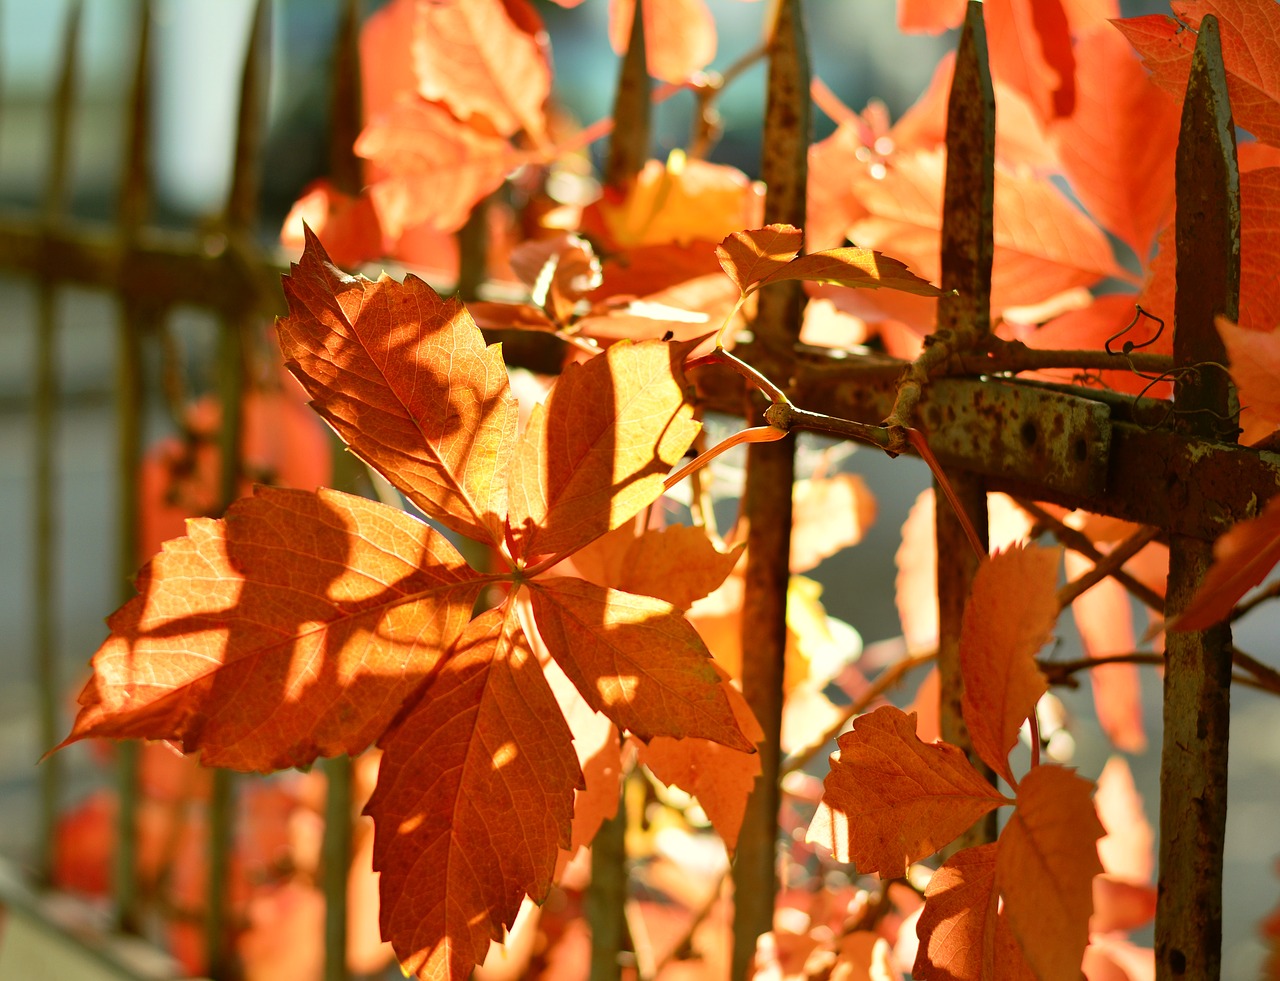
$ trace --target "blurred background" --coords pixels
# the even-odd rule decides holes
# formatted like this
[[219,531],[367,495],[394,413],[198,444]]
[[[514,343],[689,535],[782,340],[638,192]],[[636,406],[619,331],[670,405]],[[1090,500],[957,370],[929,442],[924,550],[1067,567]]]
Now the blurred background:
[[[0,647],[0,854],[21,866],[34,866],[40,837],[38,759],[49,746],[41,742],[36,648],[37,464],[44,438],[52,434],[52,634],[65,734],[92,654],[105,636],[103,619],[123,597],[118,558],[115,389],[117,300],[105,292],[63,286],[54,290],[56,409],[43,438],[36,419],[36,366],[40,295],[36,282],[0,269]],[[154,224],[179,230],[205,226],[223,209],[230,183],[239,77],[252,17],[252,0],[155,0],[152,39]],[[275,0],[271,15],[271,64],[259,221],[255,233],[265,248],[274,248],[282,220],[304,185],[327,171],[327,120],[333,40],[341,15],[339,0]],[[1265,696],[1239,688],[1233,694],[1232,796],[1227,847],[1225,977],[1255,977],[1264,951],[1256,925],[1280,894],[1271,863],[1280,852],[1280,811],[1273,794],[1280,778],[1280,714]],[[95,228],[114,221],[126,154],[128,99],[137,41],[135,6],[126,0],[88,0],[84,7],[70,147],[69,222]],[[67,1],[0,0],[0,218],[35,219],[44,205],[52,151],[52,106]],[[807,5],[815,74],[854,110],[879,98],[895,119],[915,100],[956,38],[900,35],[893,1],[817,2]],[[866,645],[898,636],[893,561],[902,522],[929,475],[919,463],[858,450],[840,464],[864,477],[879,501],[878,521],[862,543],[816,569],[828,612],[855,627]],[[552,38],[557,97],[581,122],[608,115],[617,61],[606,40],[607,3],[592,0],[567,10],[545,0],[536,4]],[[738,78],[719,103],[726,131],[710,158],[757,175],[764,71],[758,64]],[[720,33],[716,68],[723,69],[759,43],[765,3],[709,0]],[[210,378],[219,322],[207,311],[182,307],[168,313],[193,378]],[[1158,794],[1160,696],[1157,675],[1149,670],[1142,678],[1151,749],[1129,760],[1152,819]],[[1091,699],[1063,691],[1065,705],[1075,714],[1076,761],[1084,775],[1096,777],[1110,751],[1092,718]],[[109,779],[91,750],[78,746],[62,753],[68,806]],[[688,138],[691,98],[683,93],[657,109],[653,155],[661,158]],[[1239,645],[1267,660],[1275,657],[1274,634],[1259,615],[1240,624]],[[144,406],[145,442],[172,434],[172,423],[158,398]],[[1060,622],[1061,656],[1074,657],[1079,647],[1070,616]],[[1125,15],[1168,11],[1160,0],[1125,1]],[[834,127],[815,112],[815,140]],[[382,5],[366,0],[366,14]]]

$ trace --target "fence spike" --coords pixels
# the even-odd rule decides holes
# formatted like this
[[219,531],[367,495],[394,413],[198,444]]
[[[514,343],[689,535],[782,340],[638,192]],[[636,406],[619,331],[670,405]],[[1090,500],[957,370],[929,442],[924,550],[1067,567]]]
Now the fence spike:
[[[1164,726],[1160,776],[1159,891],[1155,930],[1156,977],[1162,981],[1187,977],[1215,979],[1221,970],[1223,849],[1227,811],[1227,777],[1232,638],[1229,622],[1206,630],[1166,632],[1164,693]],[[1240,199],[1234,130],[1216,17],[1206,14],[1200,25],[1185,96],[1176,162],[1176,272],[1174,358],[1180,367],[1174,386],[1175,427],[1180,433],[1218,442],[1235,440],[1237,401],[1229,378],[1220,369],[1196,370],[1195,365],[1226,360],[1213,320],[1218,313],[1235,320],[1238,312],[1240,273]],[[1189,602],[1213,559],[1212,543],[1171,534],[1166,614],[1172,617]],[[1170,485],[1171,497],[1189,494],[1185,485]]]
[[333,82],[329,132],[329,171],[331,179],[338,190],[351,195],[359,194],[363,186],[363,169],[361,159],[354,153],[354,145],[362,128],[362,85],[360,71],[360,0],[346,0],[335,41]]
[[48,183],[46,187],[43,213],[47,224],[64,219],[69,197],[69,170],[72,116],[75,103],[77,53],[83,10],[83,0],[75,0],[70,9],[65,25],[60,53],[58,77],[52,116],[53,131]]
[[251,31],[243,66],[237,121],[232,180],[225,212],[226,224],[233,229],[251,230],[258,216],[262,166],[261,161],[265,120],[266,92],[269,76],[271,2],[267,0],[257,0],[254,12]]
[[[733,870],[735,906],[731,978],[739,981],[751,975],[758,936],[772,929],[777,883],[780,744],[792,519],[792,487],[795,477],[794,438],[749,446],[744,509],[749,526],[742,621],[744,696],[763,729],[765,738],[759,745],[761,772],[748,801]],[[803,227],[805,220],[811,79],[801,0],[780,0],[768,41],[768,79],[761,175],[767,188],[763,220]],[[791,378],[803,307],[803,293],[798,282],[788,282],[761,292],[754,328],[754,365],[769,377],[785,383]],[[756,407],[752,425],[763,422]]]
[[642,3],[636,0],[627,50],[621,64],[613,108],[614,127],[610,139],[609,153],[603,175],[606,186],[620,188],[628,185],[645,164],[649,154],[651,117],[650,79],[647,68],[647,52]]
[[[975,339],[989,332],[993,242],[995,103],[988,63],[983,7],[977,0],[969,0],[948,101],[946,141],[947,154],[941,239],[941,286],[956,292],[938,300],[937,330]],[[959,643],[963,613],[979,561],[969,544],[962,522],[934,481],[936,554],[949,556],[949,562],[938,562],[939,640],[937,663],[940,679],[940,723],[943,739],[965,750],[973,764],[993,779],[990,769],[974,754],[961,710],[963,683],[960,667]],[[948,475],[968,519],[985,547],[988,543],[987,489],[984,479],[972,471],[955,470]],[[951,846],[953,850],[995,840],[997,830],[995,813],[980,820]]]
[[133,239],[138,228],[150,217],[153,192],[149,159],[152,132],[151,121],[152,78],[151,69],[151,0],[138,0],[138,45],[135,57],[134,74],[129,104],[128,128],[126,140],[126,155],[119,207],[119,223],[122,236],[127,240]]

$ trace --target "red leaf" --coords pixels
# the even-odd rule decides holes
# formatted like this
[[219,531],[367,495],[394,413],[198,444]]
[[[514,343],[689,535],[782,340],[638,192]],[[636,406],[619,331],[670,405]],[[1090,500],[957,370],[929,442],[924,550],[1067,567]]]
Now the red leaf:
[[963,617],[960,645],[961,668],[964,680],[962,710],[976,753],[1011,784],[1015,782],[1007,758],[1018,737],[1019,730],[1049,685],[1035,664],[1033,655],[1050,639],[1059,610],[1056,594],[1060,550],[1016,545],[1006,551],[997,553],[979,567]]
[[[995,180],[994,251],[992,294],[993,314],[1008,307],[1037,303],[1075,286],[1090,285],[1104,277],[1125,275],[1115,262],[1104,234],[1046,178],[997,167]],[[857,221],[849,231],[850,238],[870,247],[890,249],[924,279],[935,281],[940,277],[939,249],[945,157],[941,151],[895,154],[880,173],[863,169],[852,174],[853,188],[870,216]]]
[[[638,761],[648,767],[659,780],[669,785],[674,785],[696,797],[731,855],[735,851],[748,799],[761,772],[760,754],[744,753],[705,739],[657,737],[639,749]],[[754,742],[762,741],[764,734],[742,695],[726,680],[723,686],[740,727]]]
[[1123,38],[1110,24],[1102,24],[1078,38],[1074,52],[1079,68],[1077,102],[1074,114],[1056,121],[1051,130],[1058,154],[1072,187],[1093,216],[1133,249],[1141,262],[1148,258],[1157,232],[1173,215],[1174,185],[1174,159],[1181,119],[1177,104],[1155,86]]
[[384,751],[377,786],[365,810],[375,819],[374,868],[381,873],[381,929],[393,945],[404,969],[425,978],[465,978],[515,918],[525,893],[540,903],[550,887],[558,850],[569,846],[574,789],[583,786],[571,734],[536,662],[525,643],[513,611],[509,608],[487,611],[470,624],[416,706],[380,743]]
[[1049,765],[1034,767],[1020,782],[1017,806],[1001,836],[996,871],[997,883],[1005,902],[1005,912],[1036,976],[1043,981],[1078,981],[1092,910],[1092,879],[1103,870],[1097,854],[1096,840],[1104,833],[1091,801],[1092,784],[1069,770]]
[[544,139],[546,122],[543,107],[551,88],[551,73],[542,21],[526,0],[449,0],[416,5],[413,46],[419,93],[426,99],[443,103],[464,122],[474,113],[484,117],[500,135],[509,136],[523,129],[537,142]]
[[1225,345],[1233,379],[1239,390],[1240,405],[1251,410],[1273,425],[1280,424],[1280,333],[1249,330],[1235,325],[1220,315],[1216,320],[1216,325]]
[[94,674],[81,696],[82,707],[66,744],[91,735],[173,740],[209,765],[263,771],[309,764],[319,755],[356,754],[375,740],[464,626],[478,590],[474,575],[441,534],[396,509],[326,489],[315,493],[259,488],[255,497],[237,501],[223,520],[197,519],[188,523],[188,537],[170,542],[139,574],[138,595],[107,620],[112,634],[94,656]]
[[837,861],[854,864],[860,874],[878,873],[884,879],[903,875],[908,865],[938,851],[985,814],[1008,801],[978,774],[961,750],[947,743],[925,744],[915,734],[915,717],[889,705],[856,719],[853,729],[840,737],[824,787],[823,805],[809,830],[807,840],[830,848]]
[[368,121],[355,144],[355,152],[375,165],[383,175],[368,189],[384,233],[397,240],[406,230],[426,223],[441,231],[455,231],[465,223],[474,205],[502,185],[507,174],[520,162],[508,140],[486,128],[459,122],[444,106],[406,95]]
[[984,6],[989,54],[992,76],[1025,93],[1044,121],[1070,116],[1075,107],[1075,83],[1076,69],[1068,21],[1061,0],[986,0]]
[[[678,83],[710,64],[716,54],[716,35],[714,19],[703,0],[642,0],[648,75],[666,82]],[[613,49],[619,56],[627,50],[633,21],[635,0],[611,0],[609,34]]]
[[509,527],[517,556],[527,557],[561,552],[581,546],[629,519],[662,494],[664,478],[690,445],[699,428],[688,400],[680,364],[688,350],[684,346],[651,341],[634,344],[621,341],[587,363],[567,365],[547,401],[535,409],[518,447],[511,470]]
[[912,972],[913,976],[924,981],[1029,981],[1035,977],[1010,929],[1007,916],[998,913],[999,894],[996,889],[997,842],[958,851],[933,874],[925,891],[925,904],[916,927],[920,942]]
[[539,633],[554,658],[592,707],[610,718],[618,726],[645,740],[658,736],[698,736],[743,751],[754,752],[754,745],[741,733],[709,653],[693,627],[667,602],[594,585],[578,578],[564,577],[531,582],[531,599]]
[[753,284],[763,280],[773,272],[784,266],[798,255],[804,234],[792,225],[774,224],[763,228],[731,233],[716,247],[716,254],[724,271],[744,295]]
[[1123,756],[1111,756],[1098,779],[1094,799],[1096,810],[1107,834],[1098,843],[1099,857],[1106,873],[1131,881],[1146,882],[1151,879],[1154,868],[1153,846],[1154,834],[1145,814],[1141,797],[1137,793],[1131,772]]
[[959,26],[963,23],[968,0],[898,0],[898,29],[904,33],[917,33],[938,34]]
[[[1136,664],[1112,663],[1094,667],[1090,672],[1094,700],[1100,726],[1114,745],[1125,752],[1140,753],[1146,749],[1147,741],[1143,724],[1140,675]],[[1131,652],[1135,647],[1129,594],[1123,585],[1113,578],[1107,577],[1076,598],[1072,604],[1072,613],[1087,656],[1095,658]],[[1068,579],[1073,579],[1091,570],[1094,563],[1072,550],[1064,556]]]
[[877,510],[876,500],[863,479],[855,474],[840,473],[828,478],[814,478],[797,481],[793,487],[793,524],[791,541],[790,568],[795,573],[810,571],[823,560],[860,541],[876,518]]
[[1197,30],[1204,15],[1212,14],[1218,17],[1223,58],[1234,122],[1264,142],[1280,146],[1280,63],[1273,40],[1280,35],[1280,8],[1274,3],[1255,3],[1242,0],[1175,0],[1171,5],[1177,19],[1159,14],[1116,21],[1116,25],[1141,55],[1155,82],[1180,102],[1184,97]]
[[410,275],[400,284],[383,275],[377,282],[345,275],[333,266],[313,235],[303,256],[283,282],[291,314],[277,321],[281,347],[289,366],[315,401],[312,405],[356,452],[378,469],[428,516],[469,537],[495,544],[502,542],[502,521],[506,506],[506,467],[515,439],[516,409],[499,347],[487,347],[473,320],[457,300],[444,301],[424,282]]
[[383,256],[382,231],[371,201],[367,196],[353,197],[340,191],[326,179],[320,179],[307,186],[285,219],[280,233],[281,245],[287,251],[295,253],[303,251],[307,227],[313,231],[336,264],[350,268]]
[[1270,499],[1258,517],[1237,523],[1214,543],[1214,562],[1189,604],[1166,627],[1171,630],[1203,630],[1226,619],[1238,600],[1250,589],[1259,584],[1280,559],[1280,495]]

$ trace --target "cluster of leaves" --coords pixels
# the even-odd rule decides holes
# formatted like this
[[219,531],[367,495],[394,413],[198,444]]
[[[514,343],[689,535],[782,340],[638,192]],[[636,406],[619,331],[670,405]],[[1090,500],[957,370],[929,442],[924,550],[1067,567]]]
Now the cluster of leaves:
[[[363,37],[367,127],[357,143],[368,186],[350,196],[325,181],[307,191],[286,222],[283,240],[305,248],[285,285],[291,313],[278,323],[282,353],[326,422],[440,530],[394,508],[329,490],[259,489],[218,520],[196,519],[141,572],[138,596],[114,615],[69,741],[95,735],[172,740],[211,765],[266,771],[381,746],[382,768],[370,800],[372,867],[381,871],[381,928],[406,968],[426,977],[464,977],[533,897],[540,901],[617,805],[625,756],[697,797],[731,851],[758,765],[752,748],[762,736],[732,681],[744,655],[736,633],[741,557],[708,527],[658,526],[653,507],[699,432],[685,369],[710,329],[729,347],[755,292],[785,278],[806,281],[805,342],[841,348],[868,341],[913,358],[935,322],[948,60],[915,106],[893,126],[877,104],[855,114],[819,83],[813,94],[838,128],[810,150],[808,254],[796,228],[760,225],[761,190],[738,171],[675,153],[595,198],[579,151],[609,126],[575,130],[552,110],[550,50],[527,0],[393,1],[370,20]],[[1207,12],[1219,16],[1237,121],[1259,139],[1242,145],[1242,324],[1221,326],[1246,407],[1246,441],[1268,439],[1276,424],[1273,260],[1280,249],[1276,53],[1277,13],[1239,0],[1175,2],[1176,16],[1121,21],[1109,0],[1002,0],[985,5],[997,99],[996,245],[992,305],[1002,335],[1039,348],[1101,348],[1131,319],[1134,304],[1172,321],[1173,156],[1191,32]],[[850,899],[847,920],[860,925],[823,948],[815,913],[806,951],[930,977],[1067,976],[1145,977],[1150,965],[1121,936],[1150,917],[1154,901],[1134,844],[1109,861],[1086,781],[1037,757],[1019,780],[1008,756],[1048,686],[1033,657],[1056,623],[1058,553],[1019,545],[983,564],[964,627],[965,714],[978,754],[1011,788],[1005,796],[936,734],[937,687],[917,695],[918,717],[880,706],[843,735],[810,837],[861,872],[896,878],[998,806],[1015,808],[999,842],[951,855],[918,896],[907,889],[894,920]],[[352,278],[335,267],[388,256],[450,274],[459,262],[451,233],[504,184],[512,195],[490,205],[491,271],[528,289],[527,303],[444,302],[423,281]],[[652,76],[686,87],[714,54],[714,28],[699,0],[641,0]],[[1276,560],[1280,512],[1272,509],[1223,538],[1220,567],[1183,627],[1221,618]],[[485,345],[477,326],[551,331],[573,343],[571,361],[540,405],[519,402],[498,347]],[[870,497],[847,480],[813,481],[810,517],[799,507],[793,572],[858,537]],[[936,644],[929,513],[923,501],[908,521],[899,558],[899,602],[909,649]],[[820,691],[834,676],[799,654],[789,665],[784,745],[804,747],[842,717]],[[1132,651],[1134,631],[1124,588],[1107,578],[1072,604],[1091,656]],[[1116,663],[1092,672],[1100,719],[1114,744],[1132,752],[1145,746],[1135,666]],[[797,651],[831,625],[803,578],[793,577],[788,616]],[[939,31],[960,23],[964,2],[899,0],[903,29]],[[1103,555],[1134,530],[1118,521],[1046,511]],[[1163,550],[1150,544],[1123,570],[1162,594]],[[1078,381],[1164,395],[1168,382],[1110,370]],[[634,5],[611,5],[613,46],[624,48]],[[208,468],[207,448],[170,451],[185,467]],[[770,958],[764,945],[761,974],[810,977]],[[1117,261],[1105,232],[1127,245],[1136,274]],[[1012,504],[1009,536],[1023,538],[1031,522]],[[1067,553],[1068,575],[1085,572],[1093,558]],[[1123,291],[1095,298],[1088,289],[1107,277]],[[857,671],[845,690],[856,700],[868,681]],[[1141,338],[1168,354],[1168,332]],[[289,482],[308,489],[324,479],[298,473]],[[1054,184],[1063,175],[1088,215]],[[836,535],[832,515],[859,527]]]

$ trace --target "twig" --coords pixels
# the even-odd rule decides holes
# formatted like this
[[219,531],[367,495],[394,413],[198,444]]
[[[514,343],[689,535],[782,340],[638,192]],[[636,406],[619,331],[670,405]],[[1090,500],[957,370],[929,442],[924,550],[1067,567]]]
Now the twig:
[[1109,553],[1096,562],[1093,568],[1074,581],[1068,583],[1059,590],[1057,596],[1060,608],[1064,608],[1090,588],[1119,569],[1158,536],[1160,532],[1158,528],[1148,527],[1139,530],[1120,543]]
[[[1036,664],[1051,685],[1075,688],[1079,684],[1073,676],[1078,673],[1109,664],[1121,664],[1126,663],[1153,666],[1164,666],[1165,656],[1154,652],[1129,652],[1093,658],[1085,658],[1069,661],[1055,661],[1047,659],[1037,659]],[[1233,663],[1247,673],[1233,673],[1231,682],[1280,696],[1280,673],[1240,650],[1234,648],[1232,653]]]
[[875,679],[861,696],[843,709],[840,715],[818,740],[795,750],[782,761],[779,774],[783,776],[803,768],[824,746],[837,737],[849,720],[865,711],[873,702],[899,683],[912,670],[935,659],[936,650],[909,656],[885,668]]
[[1262,603],[1280,596],[1280,580],[1273,583],[1247,600],[1238,604],[1231,613],[1230,620],[1234,621],[1244,616]]
[[[1047,528],[1060,543],[1097,563],[1103,560],[1105,556],[1083,532],[1066,525],[1051,514],[1032,502],[1017,500],[1018,506],[1032,516],[1036,523]],[[1165,603],[1162,596],[1120,568],[1112,571],[1111,576],[1136,598],[1162,617]]]
[[1280,672],[1263,663],[1233,645],[1232,652],[1233,664],[1247,671],[1257,679],[1259,687],[1263,690],[1280,693]]

